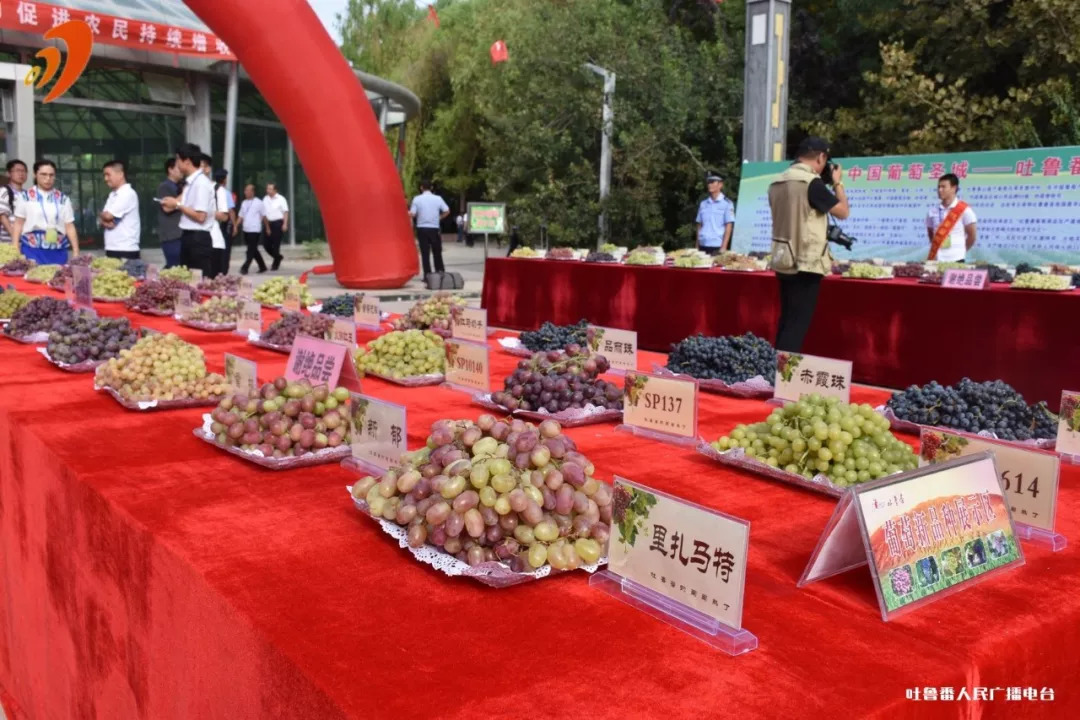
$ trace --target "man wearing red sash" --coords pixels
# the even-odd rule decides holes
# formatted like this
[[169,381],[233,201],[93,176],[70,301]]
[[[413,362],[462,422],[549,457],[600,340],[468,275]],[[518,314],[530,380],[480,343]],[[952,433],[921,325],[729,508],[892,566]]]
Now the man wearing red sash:
[[976,216],[973,210],[957,197],[959,182],[957,175],[949,173],[942,176],[938,182],[938,194],[941,204],[929,211],[927,218],[927,229],[930,245],[928,260],[944,262],[964,262],[968,251],[976,244]]

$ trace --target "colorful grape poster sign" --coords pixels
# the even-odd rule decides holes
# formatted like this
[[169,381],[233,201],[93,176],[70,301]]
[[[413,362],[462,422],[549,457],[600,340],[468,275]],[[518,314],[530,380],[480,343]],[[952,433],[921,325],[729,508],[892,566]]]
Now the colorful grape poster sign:
[[741,628],[750,523],[677,498],[616,476],[614,480],[614,508],[608,552],[608,570],[735,629]]
[[351,448],[353,457],[362,464],[383,471],[396,465],[407,450],[406,407],[357,393],[351,393],[351,409],[353,429]]
[[940,463],[955,457],[963,457],[986,451],[993,452],[1010,511],[1016,522],[1053,533],[1055,528],[1056,502],[1059,480],[1059,459],[1055,453],[1032,448],[1024,448],[1012,443],[997,441],[966,433],[942,431],[924,428],[920,431],[920,465]]
[[684,439],[695,439],[697,435],[697,409],[698,387],[696,381],[663,377],[639,372],[627,372],[625,376],[623,422],[632,428],[639,428],[649,433],[659,433]]
[[798,401],[804,394],[815,394],[836,397],[846,403],[850,401],[850,390],[852,370],[852,363],[847,361],[786,352],[777,352],[777,362],[774,397],[781,400]]
[[1063,455],[1071,456],[1080,461],[1080,392],[1064,391],[1062,397],[1060,407],[1059,422],[1056,445],[1056,450]]
[[857,486],[841,499],[799,582],[799,587],[868,563],[884,621],[1025,563],[992,452],[979,452]]
[[591,325],[587,329],[588,344],[592,352],[603,355],[608,361],[612,369],[624,372],[637,370],[637,332]]
[[315,386],[326,383],[332,389],[340,384],[359,391],[359,382],[356,376],[349,350],[344,344],[303,335],[297,335],[292,346],[286,367],[285,378],[291,380],[306,378]]

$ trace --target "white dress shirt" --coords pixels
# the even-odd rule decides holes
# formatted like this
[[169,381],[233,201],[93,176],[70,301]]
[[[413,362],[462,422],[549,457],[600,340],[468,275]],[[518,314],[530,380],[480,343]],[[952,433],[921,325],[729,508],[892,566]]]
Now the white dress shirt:
[[258,197],[243,200],[238,214],[242,221],[242,231],[246,233],[261,233],[263,230],[263,220],[265,216],[265,211],[263,203]]
[[104,229],[104,243],[106,251],[117,251],[128,252],[140,250],[141,222],[139,214],[139,202],[137,194],[128,182],[124,184],[110,193],[105,204],[104,210],[112,215],[115,221],[115,227]]
[[212,226],[216,225],[217,221],[214,217],[214,189],[212,181],[203,173],[197,169],[187,179],[179,201],[180,205],[196,211],[201,211],[207,213],[204,222],[200,223],[184,214],[179,221],[180,230],[193,230],[210,232]]
[[[227,247],[225,238],[220,226],[220,221],[215,218],[214,224],[210,230],[213,248],[223,250]],[[228,190],[223,186],[215,187],[215,199],[213,211],[215,214],[228,208]]]
[[284,213],[289,211],[288,201],[279,193],[272,196],[268,195],[264,197],[262,201],[264,208],[266,219],[271,222],[279,221],[284,219]]

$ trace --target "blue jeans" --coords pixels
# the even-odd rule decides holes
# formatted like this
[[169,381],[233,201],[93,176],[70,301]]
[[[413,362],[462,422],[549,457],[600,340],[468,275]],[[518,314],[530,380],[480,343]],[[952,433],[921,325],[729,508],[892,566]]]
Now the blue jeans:
[[23,255],[29,260],[35,261],[38,264],[60,264],[62,265],[67,263],[69,251],[66,249],[47,249],[32,247],[24,242],[20,242],[20,249]]
[[181,265],[181,242],[178,237],[177,239],[162,242],[161,247],[164,254],[166,262],[165,267],[168,268]]

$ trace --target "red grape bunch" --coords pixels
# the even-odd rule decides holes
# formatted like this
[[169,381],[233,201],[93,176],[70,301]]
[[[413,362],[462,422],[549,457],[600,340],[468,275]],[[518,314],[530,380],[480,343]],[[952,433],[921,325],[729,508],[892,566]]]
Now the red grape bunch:
[[505,380],[504,390],[492,393],[492,401],[510,410],[545,411],[553,413],[568,409],[580,409],[588,405],[610,409],[622,409],[622,388],[597,377],[609,369],[608,361],[601,355],[588,356],[578,344],[569,344],[563,353],[556,351],[536,352],[531,359],[520,361],[514,373]]

